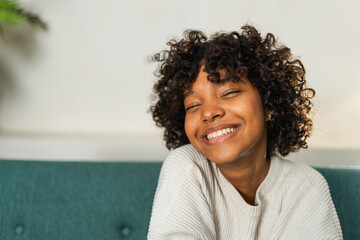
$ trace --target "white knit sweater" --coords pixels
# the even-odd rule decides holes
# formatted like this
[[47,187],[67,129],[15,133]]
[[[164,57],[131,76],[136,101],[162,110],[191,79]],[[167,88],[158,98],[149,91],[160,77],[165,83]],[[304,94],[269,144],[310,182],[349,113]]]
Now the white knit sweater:
[[255,206],[248,205],[232,184],[225,179],[215,164],[209,161],[190,145],[186,145],[173,151],[167,158],[162,167],[153,206],[148,235],[148,239],[176,239],[229,240],[256,239],[273,240],[284,239],[288,240],[297,239],[342,239],[341,227],[332,201],[327,183],[323,176],[309,166],[275,157],[271,160],[269,173],[256,192]]

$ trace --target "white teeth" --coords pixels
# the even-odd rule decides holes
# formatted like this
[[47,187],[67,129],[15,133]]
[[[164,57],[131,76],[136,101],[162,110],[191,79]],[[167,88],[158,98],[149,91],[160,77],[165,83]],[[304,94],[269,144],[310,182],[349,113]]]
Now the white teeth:
[[224,129],[213,132],[207,135],[207,139],[209,140],[220,137],[224,135],[226,135],[235,131],[237,128],[232,127],[230,128],[224,128]]

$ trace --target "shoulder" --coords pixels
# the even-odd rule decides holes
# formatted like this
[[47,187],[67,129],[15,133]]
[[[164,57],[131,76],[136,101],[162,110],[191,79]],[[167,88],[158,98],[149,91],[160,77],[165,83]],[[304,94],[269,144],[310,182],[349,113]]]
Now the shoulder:
[[162,167],[162,171],[166,170],[167,169],[171,170],[182,169],[182,170],[194,167],[204,168],[207,164],[208,166],[207,160],[204,156],[197,152],[194,147],[190,144],[189,144],[182,146],[170,152],[170,153],[165,160]]
[[302,236],[302,239],[313,239],[313,237],[317,235],[316,239],[342,239],[341,229],[337,215],[330,193],[328,185],[324,177],[317,171],[311,167],[305,164],[288,160],[281,158],[277,158],[278,164],[282,166],[279,178],[281,179],[281,187],[283,195],[282,203],[283,219],[284,224],[291,216],[295,216],[284,233],[289,234],[298,234]]
[[209,190],[206,184],[212,175],[205,173],[206,169],[210,169],[210,165],[206,158],[199,153],[190,145],[185,145],[172,151],[164,161],[160,174],[159,180],[154,199],[148,235],[148,239],[172,239],[176,236],[180,239],[215,239],[214,227],[213,227],[211,211],[208,202],[210,196],[206,194]]
[[198,152],[191,144],[186,144],[171,151],[167,158],[179,158],[188,160],[191,162],[197,161],[200,159],[204,159],[205,157]]
[[329,194],[329,188],[326,179],[316,170],[310,166],[300,162],[296,162],[279,157],[278,158],[282,167],[282,175],[285,181],[291,182],[296,186],[300,185],[304,187],[309,190],[310,190],[318,195],[325,195]]
[[165,159],[161,169],[159,180],[158,187],[162,187],[162,185],[166,185],[174,189],[178,188],[183,185],[196,184],[204,178],[211,178],[211,174],[210,163],[204,156],[197,152],[191,144],[189,144],[180,147],[170,152],[166,159]]

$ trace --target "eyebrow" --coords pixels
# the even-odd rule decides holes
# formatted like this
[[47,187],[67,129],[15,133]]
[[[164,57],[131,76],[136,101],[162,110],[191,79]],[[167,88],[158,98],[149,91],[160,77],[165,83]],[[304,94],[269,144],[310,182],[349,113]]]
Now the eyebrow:
[[186,92],[183,97],[184,99],[193,94],[193,91],[189,90],[191,91]]
[[[246,82],[241,78],[235,83],[240,83],[246,85]],[[229,81],[233,83],[235,82],[231,81]]]
[[[185,99],[194,93],[194,92],[190,90],[191,91],[186,92],[183,97]],[[240,80],[236,83],[240,83],[246,85],[246,82],[242,79],[238,79]]]

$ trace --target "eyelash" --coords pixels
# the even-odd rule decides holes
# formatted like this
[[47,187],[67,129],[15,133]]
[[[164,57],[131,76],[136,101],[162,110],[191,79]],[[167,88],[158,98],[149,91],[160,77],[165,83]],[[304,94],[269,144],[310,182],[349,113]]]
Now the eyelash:
[[[243,91],[239,90],[236,90],[228,92],[221,96],[224,97],[225,97],[229,95],[235,93],[239,93]],[[185,112],[189,111],[191,109],[200,105],[201,104],[196,104],[192,105],[185,109]]]
[[239,90],[233,90],[235,91],[231,91],[224,94],[223,97],[227,96],[234,93],[239,93],[243,91]]
[[186,112],[192,108],[199,106],[201,104],[197,104],[193,105],[185,109],[185,113]]

